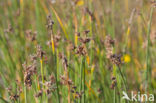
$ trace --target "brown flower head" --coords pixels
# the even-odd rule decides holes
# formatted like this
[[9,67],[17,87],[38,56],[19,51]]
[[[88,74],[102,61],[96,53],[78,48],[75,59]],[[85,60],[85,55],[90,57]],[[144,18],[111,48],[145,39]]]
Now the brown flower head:
[[84,57],[87,53],[87,51],[84,45],[81,45],[77,47],[76,50],[76,54],[83,55]]
[[20,97],[19,96],[18,94],[14,94],[9,97],[10,99],[10,100],[14,101],[18,101],[16,100]]
[[37,45],[37,55],[41,60],[45,54],[45,53],[42,49],[40,45]]
[[32,32],[32,30],[26,30],[25,33],[26,33],[26,37],[31,41],[35,41],[36,39],[37,32],[35,31],[36,32]]
[[35,94],[36,99],[37,98],[41,96],[42,96],[43,92],[41,89],[40,91],[37,91],[39,92]]
[[110,56],[110,60],[113,61],[111,62],[119,66],[122,62],[121,61],[121,56],[116,54],[114,54]]
[[47,29],[48,29],[52,30],[53,28],[54,21],[51,19],[51,15],[50,13],[47,17],[47,26],[46,24]]

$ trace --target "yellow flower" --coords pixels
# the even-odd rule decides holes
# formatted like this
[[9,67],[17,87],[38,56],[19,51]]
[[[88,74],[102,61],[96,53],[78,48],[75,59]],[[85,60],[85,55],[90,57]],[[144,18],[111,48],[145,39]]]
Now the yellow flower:
[[129,63],[131,61],[131,57],[127,54],[125,54],[122,59],[125,63]]
[[76,3],[77,6],[80,6],[84,5],[84,1],[82,0],[78,0]]

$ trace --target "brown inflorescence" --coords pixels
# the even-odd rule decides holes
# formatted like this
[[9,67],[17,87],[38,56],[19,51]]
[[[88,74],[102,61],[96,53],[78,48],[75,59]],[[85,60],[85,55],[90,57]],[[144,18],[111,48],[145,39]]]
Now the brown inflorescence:
[[26,35],[27,38],[29,39],[27,40],[34,41],[36,40],[37,32],[38,31],[32,32],[32,30],[28,29],[30,30],[27,30],[25,31]]
[[24,72],[24,82],[25,86],[30,87],[31,87],[32,83],[32,75],[37,73],[37,71],[36,62],[32,62],[34,63],[28,66],[27,65],[26,63],[23,64]]
[[37,57],[39,57],[41,60],[45,54],[45,51],[43,51],[41,46],[39,45],[37,45],[36,49],[37,47],[37,55],[36,53]]

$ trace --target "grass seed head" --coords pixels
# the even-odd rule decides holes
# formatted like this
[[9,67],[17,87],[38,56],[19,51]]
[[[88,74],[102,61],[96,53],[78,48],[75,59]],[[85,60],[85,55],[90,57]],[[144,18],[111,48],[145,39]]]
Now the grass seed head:
[[114,55],[111,55],[110,60],[111,60],[113,64],[115,64],[119,66],[122,62],[121,61],[121,56],[116,54],[112,54]]
[[9,97],[10,99],[10,100],[14,101],[18,101],[16,100],[20,97],[19,96],[18,94],[14,94]]
[[42,96],[43,92],[43,90],[39,90],[38,93],[35,94],[36,99],[37,98],[41,96]]
[[37,45],[36,49],[37,47],[37,58],[38,56],[41,60],[45,54],[45,51],[43,51],[41,46],[39,45]]

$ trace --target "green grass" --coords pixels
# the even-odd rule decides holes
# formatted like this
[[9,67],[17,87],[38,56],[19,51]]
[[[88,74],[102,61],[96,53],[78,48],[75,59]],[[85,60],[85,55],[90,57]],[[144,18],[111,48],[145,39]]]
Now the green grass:
[[[155,34],[156,23],[155,19],[156,13],[154,5],[156,4],[146,0],[139,1],[123,0],[58,0],[54,3],[51,3],[50,0],[1,0],[0,3],[0,103],[69,103],[122,103],[133,102],[121,99],[123,95],[122,92],[125,91],[130,96],[132,91],[143,94],[145,93],[150,94],[154,94],[156,97],[156,65],[155,61],[156,53],[156,44]],[[36,48],[37,45],[40,45],[45,53],[42,58],[37,57],[35,61],[36,72],[31,75],[31,87],[26,86],[26,72],[32,72],[25,69],[22,65],[25,61],[28,66],[33,65],[34,60],[32,62],[29,56],[38,52]],[[107,53],[110,51],[105,43],[106,41],[106,36],[110,36],[115,42],[111,47],[113,48],[112,53],[118,56],[121,54],[121,64],[117,65],[112,62],[112,58],[107,58]],[[26,33],[27,29],[32,31],[31,37],[36,30],[37,33],[36,40],[32,41],[28,39],[32,39]],[[51,18],[54,22],[51,29],[47,29],[47,23],[48,25],[47,16],[51,13]],[[34,96],[41,90],[42,92],[42,96],[36,97]],[[88,43],[83,43],[85,38],[91,39]],[[18,95],[17,100],[12,100],[16,93]],[[117,83],[113,90],[111,87],[116,81]],[[59,34],[61,38],[59,41],[56,37]],[[54,77],[54,81],[50,79],[50,75]],[[49,45],[47,45],[47,41],[53,42]],[[6,89],[11,87],[12,89],[10,92]],[[47,89],[52,91],[47,95]],[[61,80],[63,75],[66,80]],[[80,32],[80,37],[76,35]],[[110,79],[114,76],[115,80]],[[88,34],[84,33],[89,30]],[[59,57],[61,53],[63,57]],[[23,90],[20,93],[19,89]],[[19,84],[15,81],[18,80]]]

